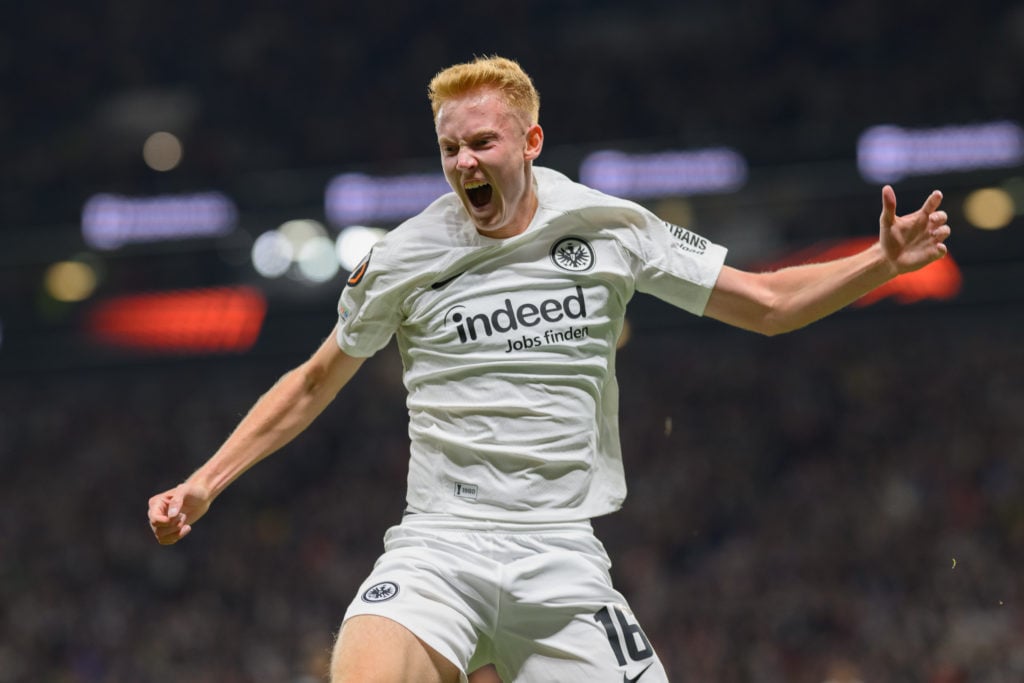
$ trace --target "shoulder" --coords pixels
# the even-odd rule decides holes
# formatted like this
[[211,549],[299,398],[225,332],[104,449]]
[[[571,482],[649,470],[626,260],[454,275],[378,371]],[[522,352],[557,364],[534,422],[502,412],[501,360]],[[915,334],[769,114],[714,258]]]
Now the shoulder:
[[428,261],[439,256],[444,256],[454,247],[459,246],[464,240],[468,218],[453,193],[447,193],[436,200],[419,214],[408,219],[389,231],[385,235],[373,248],[375,258],[393,260],[396,266],[403,263]]
[[401,289],[430,279],[443,270],[454,254],[471,245],[474,231],[468,217],[453,193],[447,193],[436,200],[420,213],[390,230],[370,250],[352,275],[358,278],[349,280],[348,285],[356,285],[364,280],[372,288]]
[[584,219],[590,218],[602,222],[609,220],[627,225],[635,225],[645,223],[654,216],[650,210],[635,202],[610,195],[570,179],[560,172],[545,167],[534,167],[534,173],[537,184],[538,199],[540,204],[549,209],[564,213],[573,213]]

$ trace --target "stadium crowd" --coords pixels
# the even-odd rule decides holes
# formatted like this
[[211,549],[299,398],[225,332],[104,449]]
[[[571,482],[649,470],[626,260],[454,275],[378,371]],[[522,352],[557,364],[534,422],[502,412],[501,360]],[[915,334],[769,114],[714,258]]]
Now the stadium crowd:
[[[622,512],[595,521],[614,561],[613,571],[674,680],[702,683],[1011,683],[1024,678],[1024,439],[1019,416],[1024,408],[1019,316],[943,308],[883,306],[845,314],[791,335],[766,340],[712,323],[666,319],[663,325],[637,326],[619,358],[624,450],[630,493]],[[171,484],[207,457],[252,401],[292,359],[273,357],[137,364],[131,367],[7,378],[0,384],[0,496],[0,683],[164,683],[306,683],[323,680],[332,637],[348,601],[379,551],[382,534],[401,514],[405,481],[404,395],[394,348],[372,361],[305,435],[234,484],[186,542],[166,549],[152,541],[144,512],[149,493]]]

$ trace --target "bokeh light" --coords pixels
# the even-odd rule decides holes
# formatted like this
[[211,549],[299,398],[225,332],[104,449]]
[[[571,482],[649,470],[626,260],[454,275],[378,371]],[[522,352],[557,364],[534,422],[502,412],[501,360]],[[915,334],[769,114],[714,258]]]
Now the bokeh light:
[[996,230],[1006,227],[1014,217],[1015,211],[1014,201],[1008,192],[1000,188],[983,188],[972,192],[965,198],[963,206],[964,214],[968,221],[977,228],[988,230]]
[[277,228],[278,232],[288,240],[292,246],[296,255],[302,250],[305,243],[318,237],[322,237],[327,235],[326,229],[323,224],[318,221],[311,219],[297,219],[287,221]]
[[317,236],[304,243],[297,256],[297,263],[300,274],[311,282],[318,283],[326,282],[333,278],[339,271],[339,264],[335,252],[333,241],[325,236]]
[[133,243],[160,242],[227,236],[234,231],[238,217],[238,210],[233,200],[220,191],[133,197],[109,193],[98,193],[88,198],[82,210],[82,235],[86,243],[95,249],[112,250]]
[[44,284],[47,294],[56,301],[69,303],[82,301],[90,297],[94,292],[98,283],[97,271],[90,264],[77,260],[70,260],[52,264],[46,271],[44,277]]
[[364,226],[352,226],[340,231],[336,241],[336,250],[339,263],[346,271],[352,271],[367,253],[386,233],[384,229]]
[[159,131],[150,135],[144,143],[142,153],[145,163],[153,170],[163,172],[172,170],[179,165],[183,157],[183,146],[178,137],[171,133],[163,131]]
[[254,241],[251,252],[251,257],[254,268],[262,276],[268,278],[276,278],[285,274],[291,265],[295,253],[291,242],[277,230],[272,230],[262,234]]

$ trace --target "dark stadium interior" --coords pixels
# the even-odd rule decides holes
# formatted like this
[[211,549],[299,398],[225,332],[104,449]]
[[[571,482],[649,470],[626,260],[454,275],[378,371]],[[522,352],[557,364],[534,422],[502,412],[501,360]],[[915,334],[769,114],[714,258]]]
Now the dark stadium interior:
[[[535,0],[504,5],[386,0],[364,4],[335,2],[161,3],[90,0],[78,3],[13,3],[0,26],[0,169],[0,683],[51,681],[66,683],[307,683],[324,680],[333,632],[402,508],[408,442],[400,360],[393,346],[370,361],[306,434],[231,486],[186,541],[165,549],[152,540],[145,516],[147,497],[176,483],[209,456],[259,395],[330,333],[345,272],[320,285],[259,278],[247,259],[254,237],[290,218],[322,217],[324,186],[341,171],[389,174],[435,170],[437,160],[425,84],[437,69],[485,52],[515,57],[537,81],[547,142],[541,162],[574,176],[586,152],[603,148],[643,151],[724,146],[741,151],[750,167],[746,185],[732,193],[652,200],[654,210],[683,212],[690,228],[732,248],[730,262],[743,268],[774,264],[791,252],[876,231],[880,186],[857,173],[857,136],[879,123],[922,129],[1024,118],[1024,5],[1011,2],[836,2]],[[964,279],[956,297],[908,302],[892,295],[785,336],[763,339],[637,296],[618,361],[628,499],[621,512],[594,522],[614,561],[613,573],[674,680],[707,683],[1011,683],[1024,678],[1024,167],[1016,166],[912,176],[894,182],[902,209],[916,208],[933,186],[943,189],[954,232],[948,248]],[[156,353],[103,348],[82,329],[92,306],[110,297],[138,292],[238,284],[253,285],[266,295],[267,315],[255,346],[243,353]],[[140,244],[89,255],[103,275],[95,294],[81,302],[53,301],[42,286],[49,265],[89,251],[81,232],[82,206],[95,192],[147,195],[214,190],[231,195],[239,210],[237,230],[227,237]],[[1009,188],[1017,210],[1003,229],[983,231],[969,222],[964,200],[986,186]],[[185,147],[180,167],[159,173],[141,162],[140,145],[155,130],[174,130]]]

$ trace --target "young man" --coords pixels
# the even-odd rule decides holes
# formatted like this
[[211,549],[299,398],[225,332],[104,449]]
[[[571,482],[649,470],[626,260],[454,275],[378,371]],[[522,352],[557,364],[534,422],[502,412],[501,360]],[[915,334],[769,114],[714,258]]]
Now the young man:
[[617,510],[626,495],[617,424],[615,349],[629,299],[637,291],[647,292],[689,311],[769,336],[796,329],[837,310],[900,273],[917,269],[945,255],[949,228],[936,191],[917,212],[897,217],[893,188],[883,188],[879,243],[850,258],[767,273],[748,273],[724,265],[725,249],[681,227],[666,224],[641,206],[596,192],[547,169],[533,167],[543,145],[538,96],[528,76],[509,59],[486,58],[444,69],[431,82],[430,93],[443,169],[453,191],[387,235],[352,274],[341,296],[337,328],[308,361],[283,376],[254,406],[220,449],[183,484],[150,498],[149,523],[162,545],[180,541],[232,480],[300,433],[350,380],[364,361],[396,336],[405,367],[411,442],[406,516],[385,536],[385,550],[348,609],[333,657],[332,682],[405,681],[453,683],[491,662],[504,681],[665,682],[666,673],[621,594],[610,585],[608,558],[588,520]]

